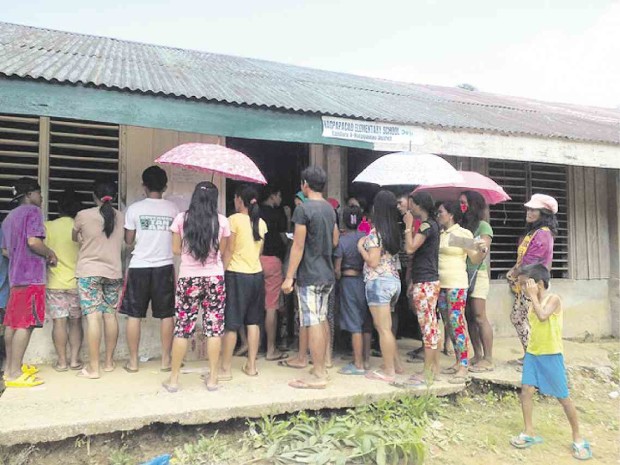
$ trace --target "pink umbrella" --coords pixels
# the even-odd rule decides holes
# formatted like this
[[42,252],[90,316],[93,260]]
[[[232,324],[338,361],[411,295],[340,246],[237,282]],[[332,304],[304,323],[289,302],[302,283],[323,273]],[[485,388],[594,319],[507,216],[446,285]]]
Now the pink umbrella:
[[217,144],[197,143],[187,143],[178,146],[165,153],[154,161],[159,164],[177,166],[201,172],[219,174],[231,179],[262,184],[267,184],[266,179],[252,160],[243,153]]
[[469,190],[479,192],[485,199],[487,204],[491,205],[510,200],[512,198],[504,191],[505,190],[491,179],[477,172],[463,171],[459,171],[464,181],[433,185],[422,185],[415,189],[414,192],[428,192],[437,200],[456,200],[463,191]]

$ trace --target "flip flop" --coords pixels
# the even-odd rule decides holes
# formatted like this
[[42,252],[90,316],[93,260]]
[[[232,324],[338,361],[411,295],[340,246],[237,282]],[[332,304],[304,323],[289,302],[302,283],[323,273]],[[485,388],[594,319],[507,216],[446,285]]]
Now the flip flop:
[[52,366],[52,367],[55,371],[60,372],[65,372],[69,371],[69,367],[68,366],[62,367],[60,367],[57,363]]
[[453,376],[452,378],[448,379],[448,383],[451,384],[465,384],[469,381],[469,377],[467,376],[463,376],[459,375],[457,376]]
[[327,382],[320,382],[316,383],[308,382],[300,379],[296,379],[289,382],[288,385],[293,388],[298,389],[314,389],[319,390],[326,389],[327,385]]
[[278,361],[287,359],[289,356],[288,354],[284,353],[280,353],[278,356],[269,358],[270,357],[265,357],[266,361]]
[[246,375],[250,377],[257,377],[259,373],[257,371],[254,373],[253,374],[248,371],[248,369],[247,365],[243,365],[242,370],[242,372]]
[[426,385],[426,382],[414,376],[412,376],[404,381],[395,381],[391,383],[389,383],[390,385],[399,388],[404,388],[404,389],[408,388],[424,386]]
[[22,373],[33,375],[39,373],[40,370],[36,367],[37,366],[31,365],[23,364],[21,368]]
[[113,372],[116,368],[116,363],[113,363],[112,367],[110,368],[105,368],[104,366],[103,371],[108,373]]
[[85,367],[84,368],[76,373],[76,376],[80,378],[89,379],[98,379],[101,377],[99,376],[93,376],[89,373]]
[[375,371],[370,371],[365,374],[365,376],[367,379],[385,382],[387,383],[391,383],[395,382],[395,377],[393,376],[389,376],[385,374],[378,370],[373,370]]
[[217,391],[221,389],[222,385],[218,384],[214,386],[210,386],[205,384],[207,391],[212,392],[213,392]]
[[522,366],[523,364],[523,358],[521,358],[517,359],[511,360],[507,362],[509,365],[518,366]]
[[520,433],[519,435],[510,439],[510,444],[514,447],[520,449],[524,449],[532,447],[534,445],[541,444],[544,440],[539,436],[532,437],[524,433]]
[[35,387],[45,383],[44,381],[35,377],[34,375],[26,373],[22,373],[19,377],[13,380],[5,381],[5,386],[15,388],[24,388]]
[[69,370],[77,371],[83,369],[84,366],[83,363],[80,362],[78,365],[68,367],[71,369]]
[[[169,367],[161,368],[160,367],[160,372],[162,372],[167,373],[172,371],[172,367],[170,365]],[[186,364],[182,363],[180,369],[181,367],[181,369],[185,367],[185,365]]]
[[172,386],[169,384],[165,382],[162,382],[162,386],[167,392],[171,393],[175,393],[179,391],[179,387],[177,386]]
[[469,371],[473,373],[480,373],[491,372],[495,371],[493,366],[485,366],[473,365],[469,367]]
[[218,375],[218,381],[223,382],[225,382],[232,381],[233,377],[232,375]]
[[584,461],[592,458],[592,454],[591,447],[588,441],[584,439],[581,444],[573,442],[572,446],[573,450],[573,457],[578,460]]
[[130,367],[128,363],[127,363],[123,365],[123,369],[128,373],[136,373],[140,370],[138,369],[134,369]]
[[356,367],[354,363],[349,363],[344,367],[339,370],[338,371],[339,374],[346,375],[363,375],[367,372],[363,369],[360,369]]
[[453,367],[449,367],[441,370],[441,374],[456,374],[457,370],[457,369]]
[[[325,367],[327,369],[332,369],[334,367],[333,363],[329,364],[326,364]],[[313,365],[313,361],[311,360],[309,360],[308,363],[309,365]]]
[[285,360],[278,361],[278,366],[283,367],[295,369],[304,369],[308,366],[307,365],[303,366],[294,365],[290,364],[290,360],[289,359],[285,359]]

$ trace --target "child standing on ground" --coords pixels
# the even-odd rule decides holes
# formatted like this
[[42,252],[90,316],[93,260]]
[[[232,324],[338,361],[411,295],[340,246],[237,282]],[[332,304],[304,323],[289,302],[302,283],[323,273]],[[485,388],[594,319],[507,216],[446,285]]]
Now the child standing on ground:
[[556,397],[562,406],[572,429],[573,443],[573,456],[580,460],[589,460],[592,456],[590,445],[580,434],[577,413],[569,394],[563,355],[562,332],[563,322],[562,303],[559,296],[547,292],[549,287],[550,275],[549,270],[542,264],[522,266],[518,272],[518,280],[531,302],[528,317],[531,328],[530,338],[523,364],[521,401],[524,420],[524,431],[510,441],[515,448],[528,448],[543,441],[541,437],[535,435],[532,420],[533,398],[536,388],[541,394]]
[[[77,282],[75,276],[79,247],[71,237],[75,217],[82,207],[80,202],[76,200],[72,191],[65,191],[58,202],[59,218],[45,223],[46,237],[45,242],[47,246],[56,252],[58,259],[58,266],[48,268],[46,295],[47,310],[53,321],[52,337],[57,354],[57,362],[52,366],[56,371],[65,372],[70,369],[79,370],[83,368],[79,355],[83,336],[81,314],[77,289]],[[67,357],[67,344],[69,345],[70,359],[68,364]]]

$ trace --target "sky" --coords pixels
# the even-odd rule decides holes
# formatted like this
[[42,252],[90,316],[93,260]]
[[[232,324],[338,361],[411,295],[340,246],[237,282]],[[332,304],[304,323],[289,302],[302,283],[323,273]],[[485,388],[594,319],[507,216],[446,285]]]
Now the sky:
[[16,2],[0,0],[0,4],[11,2],[10,8],[0,8],[0,20],[9,22],[225,54],[257,58],[322,69],[417,83],[452,86],[467,83],[482,91],[551,101],[620,108],[620,0],[374,0],[225,0],[141,0],[94,2],[79,0],[32,0]]

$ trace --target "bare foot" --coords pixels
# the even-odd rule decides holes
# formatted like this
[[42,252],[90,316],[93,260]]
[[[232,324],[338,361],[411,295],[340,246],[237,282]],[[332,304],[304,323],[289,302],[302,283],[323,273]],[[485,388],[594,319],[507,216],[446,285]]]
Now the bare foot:
[[77,376],[81,378],[94,379],[99,379],[101,374],[97,373],[92,373],[86,368],[84,368],[78,372]]
[[116,365],[113,361],[111,364],[105,364],[103,370],[105,372],[112,372],[116,369]]

